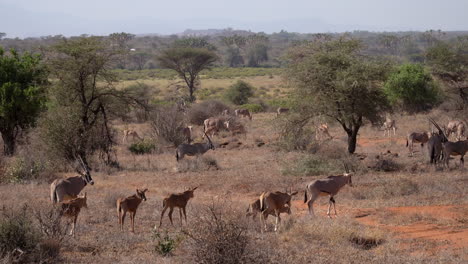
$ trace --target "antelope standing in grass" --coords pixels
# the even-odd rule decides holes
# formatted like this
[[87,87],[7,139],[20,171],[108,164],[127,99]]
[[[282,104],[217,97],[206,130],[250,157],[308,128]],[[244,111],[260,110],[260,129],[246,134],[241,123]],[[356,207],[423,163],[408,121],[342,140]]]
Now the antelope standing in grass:
[[251,119],[252,121],[252,116],[249,110],[247,109],[235,109],[235,111],[234,112],[236,117],[248,117],[250,121]]
[[328,124],[324,123],[325,124],[320,124],[316,129],[316,140],[321,140],[325,137],[327,137],[329,139],[333,139],[333,138],[329,133],[329,129]]
[[[246,211],[246,217],[252,216],[252,219],[256,220],[255,219],[258,213],[262,213],[260,206],[260,199],[256,199],[255,201],[249,204],[249,206]],[[291,208],[288,206],[282,206],[284,207],[280,208],[280,213],[286,213],[290,215],[291,213]],[[266,221],[268,217],[268,215],[272,215],[275,216],[275,211],[273,210],[265,210],[264,215]]]
[[145,193],[149,190],[147,189],[142,190],[136,189],[136,194],[128,197],[126,198],[119,198],[116,203],[117,207],[118,218],[119,220],[120,230],[123,231],[123,227],[126,214],[128,211],[130,214],[131,228],[131,232],[134,233],[134,228],[135,218],[136,212],[141,202],[147,200]]
[[396,135],[396,121],[387,116],[386,119],[386,120],[383,125],[384,131],[384,138],[387,133],[389,138],[390,136],[390,132],[393,128],[394,135]]
[[408,147],[409,148],[410,156],[413,156],[414,149],[413,148],[413,144],[416,143],[420,143],[421,145],[421,150],[423,150],[424,144],[428,142],[430,137],[431,137],[431,133],[429,132],[420,132],[422,133],[417,132],[413,132],[407,135],[406,147]]
[[122,141],[124,143],[126,143],[128,138],[131,137],[132,137],[132,140],[135,141],[135,137],[136,138],[141,141],[144,139],[142,138],[141,138],[137,132],[137,131],[131,129],[122,130],[124,135]]
[[261,216],[261,225],[263,225],[266,231],[267,228],[266,223],[266,218],[268,214],[274,213],[276,218],[275,225],[275,231],[277,231],[279,227],[281,221],[280,214],[282,209],[287,205],[291,209],[291,202],[292,196],[296,195],[299,192],[291,192],[287,193],[276,191],[278,192],[266,192],[262,193],[259,199],[260,201],[260,209],[262,213]]
[[179,145],[176,150],[176,160],[178,161],[184,158],[185,155],[192,156],[198,155],[196,156],[202,155],[208,151],[210,149],[215,150],[215,148],[211,140],[208,135],[205,134],[207,138],[208,142],[206,143],[185,144],[185,143]]
[[[352,185],[352,178],[351,180],[352,173],[349,173],[347,166],[345,166],[346,171],[343,175],[337,176],[329,176],[325,179],[321,179],[310,182],[306,187],[304,198],[304,203],[307,203],[309,211],[309,215],[314,216],[313,205],[314,201],[320,196],[330,196],[329,205],[327,213],[328,217],[331,218],[330,213],[331,207],[333,203],[335,214],[337,216],[335,201],[334,197],[339,191],[343,187],[347,184]],[[308,200],[308,192],[312,196]]]
[[180,131],[186,139],[187,140],[187,144],[190,144],[192,141],[192,127],[194,126],[188,126],[181,128],[181,130]]
[[204,121],[204,133],[203,137],[204,139],[205,135],[210,135],[211,132],[211,137],[212,137],[223,128],[223,119],[219,118],[214,118],[212,117],[205,120]]
[[245,127],[240,123],[234,123],[229,120],[224,122],[225,127],[233,134],[231,135],[240,134],[244,134],[245,138],[247,135],[246,135],[247,133]]
[[442,145],[443,161],[444,167],[450,168],[449,167],[449,162],[450,156],[460,156],[460,167],[463,168],[464,164],[464,156],[468,150],[468,139],[466,140],[461,141],[453,142],[448,141],[447,137],[444,133],[443,131],[433,119],[429,119],[439,131],[439,134],[441,134],[443,138]]
[[186,190],[182,193],[172,194],[163,200],[163,210],[161,214],[160,223],[159,227],[161,227],[163,218],[165,212],[168,208],[170,209],[168,214],[171,224],[172,225],[173,225],[172,214],[175,207],[179,207],[179,212],[181,224],[182,227],[182,211],[185,218],[186,224],[187,222],[186,210],[186,206],[189,200],[190,199],[194,197],[194,191],[199,187],[194,187],[196,188]]
[[435,133],[432,133],[432,134],[427,143],[428,152],[429,156],[430,163],[435,165],[436,167],[438,162],[440,162],[442,154],[442,145],[445,139],[443,135]]
[[52,182],[50,186],[50,190],[51,200],[54,203],[60,202],[71,199],[76,198],[83,188],[88,184],[92,185],[95,183],[91,177],[89,169],[87,165],[83,161],[80,156],[79,160],[83,168],[84,172],[80,172],[80,176],[71,177],[64,179],[57,179]]
[[456,140],[460,141],[465,135],[465,132],[466,128],[464,122],[463,122],[459,120],[453,120],[448,123],[446,128],[445,129],[445,133],[447,138],[450,138],[451,134],[453,134],[456,136]]
[[85,192],[84,196],[75,198],[61,203],[60,214],[62,216],[64,216],[72,219],[72,227],[70,233],[73,237],[75,236],[75,232],[77,219],[79,214],[81,210],[82,207],[87,208],[87,196]]
[[279,107],[277,110],[277,117],[282,114],[289,112],[290,109],[288,108]]

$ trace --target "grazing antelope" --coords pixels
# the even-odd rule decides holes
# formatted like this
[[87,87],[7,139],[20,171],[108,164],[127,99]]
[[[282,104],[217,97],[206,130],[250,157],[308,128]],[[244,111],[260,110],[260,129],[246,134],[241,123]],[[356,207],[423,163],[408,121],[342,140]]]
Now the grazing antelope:
[[413,143],[420,143],[421,145],[421,149],[423,149],[424,145],[424,144],[428,142],[430,137],[431,137],[431,133],[429,132],[420,132],[422,133],[417,132],[413,132],[407,135],[406,147],[408,147],[410,152],[410,156],[413,156],[413,151],[414,153],[413,147]]
[[247,109],[235,109],[235,111],[234,112],[236,117],[248,117],[250,121],[251,119],[252,121],[252,116],[249,110]]
[[83,159],[82,161],[81,156],[79,159],[84,171],[85,172],[80,172],[80,176],[71,177],[64,179],[57,179],[52,182],[50,186],[50,190],[51,200],[54,203],[60,202],[71,199],[76,198],[83,188],[88,184],[94,185],[94,181],[91,177],[90,172],[88,166],[84,164]]
[[[313,205],[314,201],[320,196],[330,196],[329,207],[327,213],[328,217],[331,218],[330,213],[331,206],[333,202],[335,214],[337,216],[335,201],[334,197],[339,191],[343,187],[347,184],[352,185],[352,178],[351,180],[352,173],[349,173],[347,166],[345,166],[346,171],[343,175],[337,176],[329,176],[325,179],[321,179],[310,182],[306,187],[304,198],[304,203],[307,203],[309,211],[309,215],[314,216]],[[308,199],[308,193],[312,194],[311,195],[310,199]]]
[[460,159],[460,167],[463,168],[464,164],[464,156],[468,150],[468,139],[463,141],[452,142],[448,141],[447,137],[444,133],[443,131],[433,119],[429,119],[439,131],[439,134],[441,134],[443,138],[442,145],[443,161],[444,167],[450,168],[449,167],[449,162],[450,156],[461,156]]
[[277,191],[278,192],[266,192],[262,193],[259,199],[260,201],[260,209],[262,213],[261,216],[261,225],[264,225],[265,230],[267,229],[266,222],[266,216],[272,212],[274,212],[276,218],[275,225],[275,231],[277,231],[281,221],[280,214],[282,209],[286,205],[291,209],[291,202],[292,196],[296,195],[299,192],[293,192],[285,193]]
[[202,143],[186,144],[184,143],[179,145],[176,150],[176,161],[183,159],[185,155],[192,156],[198,155],[202,155],[208,151],[210,149],[215,150],[215,147],[212,142],[208,135],[205,134],[208,141],[207,143]]
[[182,193],[172,194],[163,200],[163,210],[161,214],[160,223],[159,227],[161,227],[164,214],[167,209],[170,208],[168,215],[172,226],[173,225],[172,214],[175,206],[179,208],[179,212],[181,224],[182,227],[182,212],[183,212],[185,219],[185,220],[187,224],[186,210],[186,206],[189,200],[189,199],[194,197],[194,191],[199,187],[194,187],[193,189],[189,189],[185,191]]
[[211,133],[211,137],[213,137],[215,134],[216,133],[223,128],[223,120],[219,118],[216,118],[212,117],[205,120],[204,121],[204,134],[206,134],[202,136],[203,138]]
[[445,129],[445,133],[447,138],[450,138],[450,135],[453,134],[456,136],[456,140],[460,141],[465,135],[465,130],[466,130],[464,122],[463,122],[459,120],[453,120],[451,121],[450,121]]
[[147,200],[145,193],[149,190],[147,189],[142,190],[136,189],[136,194],[128,197],[126,198],[119,198],[116,203],[117,207],[118,218],[119,220],[120,230],[123,231],[123,227],[126,214],[128,211],[130,214],[131,228],[131,232],[134,233],[134,225],[136,212],[141,202]]
[[[256,199],[255,201],[249,204],[249,206],[246,211],[246,217],[252,216],[252,219],[256,220],[255,219],[257,215],[257,214],[262,212],[260,208],[260,199]],[[280,208],[280,213],[284,213],[291,214],[291,208],[288,206],[282,206],[284,207]],[[265,221],[268,217],[268,215],[272,215],[275,216],[275,214],[274,210],[266,210],[264,213]]]
[[129,136],[131,136],[133,141],[135,141],[135,138],[139,139],[141,141],[143,140],[136,131],[131,129],[126,129],[128,130],[123,130],[123,134],[124,134],[122,141],[124,143],[126,143]]
[[75,198],[61,203],[60,214],[62,216],[69,217],[67,218],[72,218],[72,227],[70,233],[73,237],[75,236],[75,232],[77,219],[79,214],[81,210],[82,207],[87,208],[87,196],[85,192],[84,196]]
[[320,124],[316,129],[316,140],[322,140],[325,135],[328,139],[333,139],[333,138],[329,133],[329,129],[328,124],[324,123],[325,124]]
[[384,128],[384,138],[387,133],[388,133],[388,137],[390,137],[390,132],[393,128],[394,135],[396,135],[396,121],[387,117],[385,122],[384,123],[382,127]]
[[285,108],[279,107],[277,110],[277,117],[282,114],[285,113],[289,112],[290,109],[289,108]]
[[188,144],[190,144],[192,141],[192,126],[187,126],[182,128],[181,127],[181,132],[184,136],[186,139]]
[[247,133],[245,127],[240,123],[234,123],[229,120],[224,122],[225,127],[229,130],[227,131],[231,131],[232,135],[239,134],[244,134],[245,138],[247,136],[246,133]]

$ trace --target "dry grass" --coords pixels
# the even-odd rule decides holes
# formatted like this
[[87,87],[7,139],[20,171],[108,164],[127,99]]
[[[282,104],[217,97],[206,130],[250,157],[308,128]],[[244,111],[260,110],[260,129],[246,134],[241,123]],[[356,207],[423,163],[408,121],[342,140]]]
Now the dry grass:
[[[468,203],[468,194],[466,170],[436,171],[428,165],[425,156],[417,152],[413,158],[408,157],[404,137],[411,127],[424,128],[427,122],[424,116],[397,119],[398,135],[389,139],[382,139],[383,132],[365,126],[360,133],[357,152],[364,160],[352,159],[359,171],[353,179],[354,187],[345,186],[336,197],[339,218],[329,219],[324,217],[328,198],[319,198],[316,203],[317,218],[313,220],[305,216],[306,208],[302,201],[293,201],[293,215],[284,217],[280,234],[269,232],[260,235],[258,222],[247,222],[243,217],[247,204],[256,198],[264,191],[284,190],[289,187],[299,191],[300,200],[306,184],[311,180],[326,176],[331,172],[326,170],[315,176],[305,173],[295,177],[281,173],[286,165],[291,165],[311,154],[278,151],[274,146],[278,136],[272,127],[274,114],[255,114],[252,122],[243,120],[248,132],[247,138],[239,137],[240,146],[232,149],[218,148],[199,159],[187,158],[187,163],[201,163],[203,169],[185,169],[183,173],[178,172],[174,149],[161,145],[162,153],[139,156],[131,155],[125,144],[117,147],[118,159],[123,169],[108,174],[104,171],[92,173],[96,184],[85,188],[88,195],[88,210],[83,210],[78,219],[76,238],[67,240],[60,253],[64,263],[197,263],[193,259],[193,246],[186,235],[180,235],[180,241],[171,256],[165,257],[155,253],[152,231],[161,214],[163,197],[170,193],[181,192],[186,187],[200,186],[187,206],[188,224],[180,228],[177,209],[173,214],[175,227],[170,227],[165,220],[164,230],[177,236],[184,230],[189,232],[201,227],[200,220],[206,217],[205,210],[214,201],[229,201],[230,212],[226,212],[227,219],[237,219],[240,226],[245,228],[246,238],[249,242],[244,250],[251,256],[258,254],[259,260],[268,255],[268,263],[307,263],[314,262],[337,263],[375,262],[390,263],[460,263],[466,260],[466,248],[453,249],[445,242],[403,238],[380,227],[364,226],[353,218],[356,212],[363,208],[383,209],[392,206],[464,205]],[[0,200],[3,205],[21,206],[28,203],[49,204],[49,184],[38,183],[0,185]],[[128,217],[124,232],[119,231],[114,199],[134,194],[136,188],[148,188],[147,201],[140,205],[136,218],[135,234],[129,233],[130,223]],[[388,218],[389,224],[404,225],[419,222],[442,224],[446,221],[464,230],[468,228],[462,212],[455,212],[455,220],[439,220],[429,215],[419,214],[403,216],[386,215],[385,210],[380,218]],[[331,143],[312,155],[319,155],[326,159],[342,160],[346,138],[340,127],[332,126],[330,130],[334,138]],[[394,172],[375,171],[362,165],[367,160],[388,151],[399,154],[393,158],[402,168]],[[115,123],[118,130],[131,126],[146,138],[149,134],[148,124],[129,124]],[[214,137],[213,142],[220,143],[232,140],[230,136],[222,134]],[[217,169],[205,169],[205,160],[215,161]],[[195,127],[196,131],[200,132],[201,127]],[[202,141],[199,135],[195,141]],[[65,173],[62,177],[73,176]],[[266,144],[259,147],[260,141]],[[333,168],[339,171],[338,165]]]

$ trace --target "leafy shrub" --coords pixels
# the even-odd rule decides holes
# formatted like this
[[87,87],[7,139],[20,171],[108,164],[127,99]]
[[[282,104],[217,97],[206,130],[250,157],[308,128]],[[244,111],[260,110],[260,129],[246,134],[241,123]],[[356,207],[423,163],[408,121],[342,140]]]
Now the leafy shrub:
[[288,164],[283,168],[282,173],[286,175],[301,176],[314,176],[327,174],[331,172],[339,172],[343,171],[342,166],[337,160],[332,160],[322,157],[319,155],[308,155],[299,159],[292,164]]
[[6,169],[5,175],[4,175],[2,180],[14,183],[23,183],[30,180],[37,179],[40,173],[40,172],[44,170],[44,164],[39,162],[30,160],[20,156],[13,159],[8,165]]
[[217,116],[222,114],[225,109],[231,109],[227,105],[219,101],[213,100],[205,101],[199,104],[192,105],[192,106],[188,111],[187,119],[188,123],[196,125],[203,125],[204,120],[208,118]]
[[240,108],[247,109],[252,113],[264,112],[266,110],[264,106],[260,104],[243,104]]
[[254,95],[253,94],[253,90],[254,90],[253,86],[244,81],[240,80],[237,81],[237,82],[230,86],[227,90],[225,94],[225,98],[230,102],[237,105],[242,105],[247,103],[249,98]]
[[140,142],[134,143],[128,147],[129,151],[133,153],[134,154],[139,155],[148,154],[152,153],[155,149],[155,145],[153,142],[146,140]]
[[179,243],[181,239],[180,237],[172,238],[166,230],[164,234],[161,234],[157,229],[153,229],[151,238],[154,244],[154,249],[157,254],[164,256],[169,256],[173,254],[171,253],[175,250]]

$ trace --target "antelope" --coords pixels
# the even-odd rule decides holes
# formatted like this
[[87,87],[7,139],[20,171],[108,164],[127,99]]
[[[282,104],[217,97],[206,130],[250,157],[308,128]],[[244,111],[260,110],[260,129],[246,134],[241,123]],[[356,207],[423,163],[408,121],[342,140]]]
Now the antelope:
[[247,109],[236,109],[234,112],[236,117],[248,117],[250,121],[251,119],[252,121],[252,116],[249,110]]
[[206,143],[202,143],[186,144],[184,143],[179,145],[176,150],[176,161],[183,159],[185,155],[192,156],[198,155],[196,156],[202,155],[211,149],[215,151],[215,147],[212,142],[208,135],[204,134],[206,135],[208,142]]
[[327,124],[325,122],[324,124],[320,124],[316,129],[316,140],[322,140],[323,136],[325,136],[329,139],[333,139],[333,138],[329,133],[329,128]]
[[456,138],[456,140],[461,140],[462,137],[465,136],[465,130],[466,130],[464,122],[457,120],[453,120],[452,122],[451,120],[445,128],[445,133],[447,137],[448,138],[449,138],[451,134],[455,134]]
[[147,200],[145,193],[149,190],[147,189],[142,190],[136,189],[136,194],[128,197],[126,198],[121,198],[117,199],[116,206],[117,204],[117,211],[120,228],[121,231],[123,231],[123,227],[126,214],[128,211],[130,214],[131,228],[131,232],[134,233],[134,225],[136,212],[141,202]]
[[128,142],[127,141],[127,139],[130,135],[131,136],[134,142],[136,137],[138,139],[141,141],[143,140],[136,131],[131,129],[126,129],[128,130],[123,130],[123,134],[124,134],[122,141],[124,143]]
[[[249,204],[249,206],[246,211],[246,217],[252,216],[252,219],[256,220],[255,219],[257,215],[257,214],[262,212],[260,208],[260,199],[256,199],[255,201]],[[288,206],[282,206],[284,207],[280,208],[280,213],[284,213],[291,214],[291,208]],[[265,219],[265,221],[268,217],[268,215],[273,215],[274,217],[275,213],[274,210],[266,210],[264,215]]]
[[235,124],[229,120],[224,122],[225,127],[230,131],[231,131],[232,135],[239,134],[244,134],[245,138],[247,136],[246,133],[247,133],[244,126],[243,125],[239,123]]
[[468,150],[468,139],[463,141],[451,142],[447,140],[447,137],[442,130],[433,119],[429,119],[439,131],[439,134],[441,134],[443,138],[442,144],[443,160],[444,167],[450,168],[449,167],[449,162],[450,156],[461,156],[460,159],[460,167],[463,168],[464,164],[464,156]]
[[172,214],[175,206],[179,208],[179,212],[181,224],[181,227],[183,223],[182,218],[182,210],[184,215],[186,223],[187,223],[186,211],[186,206],[189,200],[189,199],[194,197],[194,191],[199,187],[194,187],[196,188],[186,190],[183,193],[171,194],[166,198],[163,201],[163,210],[161,214],[160,223],[159,227],[161,227],[164,214],[167,209],[170,208],[168,215],[172,226],[173,225]]
[[417,132],[413,132],[407,135],[406,147],[408,147],[409,148],[410,156],[413,156],[413,143],[420,143],[421,145],[421,149],[423,149],[424,145],[424,144],[428,142],[430,137],[431,137],[431,133],[429,132],[420,132],[422,133]]
[[87,196],[85,192],[84,196],[75,198],[61,203],[60,214],[62,216],[69,217],[67,218],[72,218],[72,227],[70,233],[70,235],[74,237],[75,235],[76,224],[78,216],[81,210],[82,207],[87,208]]
[[[329,205],[327,213],[328,217],[331,218],[330,213],[331,206],[333,202],[335,214],[337,216],[335,201],[334,197],[339,191],[343,187],[347,184],[353,187],[351,177],[353,173],[349,173],[347,165],[345,167],[346,171],[343,175],[337,176],[329,176],[325,179],[321,179],[310,182],[306,187],[304,198],[304,203],[307,203],[309,211],[309,215],[314,216],[313,205],[314,201],[320,196],[330,196]],[[310,199],[308,199],[308,193],[312,194],[311,195]]]
[[279,107],[277,110],[277,117],[282,114],[285,113],[289,112],[290,109],[289,108],[285,108]]
[[190,144],[192,141],[192,127],[194,126],[188,126],[181,128],[181,130],[180,130],[182,134],[183,134],[186,139],[188,144]]
[[387,117],[386,116],[386,120],[383,125],[384,131],[384,138],[387,132],[388,133],[388,137],[390,137],[390,132],[392,128],[395,136],[396,134],[396,121]]
[[205,120],[204,121],[204,133],[203,138],[207,135],[211,133],[211,137],[213,137],[215,133],[219,132],[219,130],[223,128],[223,120],[219,118],[214,118],[212,117]]
[[57,179],[52,182],[50,186],[50,196],[53,203],[61,202],[65,200],[76,198],[78,195],[87,184],[93,185],[95,183],[91,177],[89,169],[87,165],[83,161],[80,156],[79,158],[80,162],[83,168],[84,172],[80,172],[80,176],[71,177],[64,179]]
[[224,116],[228,116],[229,114],[229,109],[225,109],[222,111],[222,115]]
[[291,202],[292,196],[296,195],[299,192],[293,192],[285,193],[277,191],[278,192],[266,192],[262,193],[259,199],[260,201],[261,219],[260,218],[261,225],[264,225],[265,230],[267,229],[266,222],[266,216],[274,212],[276,218],[275,225],[275,233],[278,229],[279,225],[281,221],[280,215],[281,211],[287,205],[290,211],[291,206]]
[[428,141],[427,145],[430,163],[435,165],[437,167],[437,163],[441,160],[442,152],[442,144],[445,140],[444,136],[436,133],[432,133],[432,134]]

